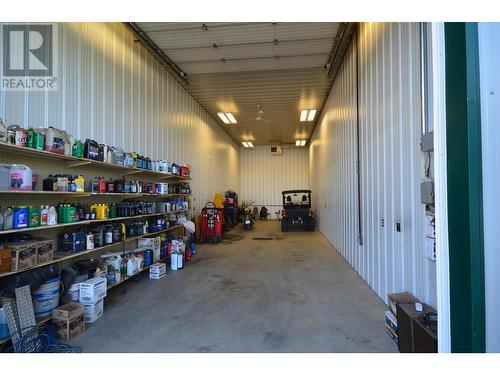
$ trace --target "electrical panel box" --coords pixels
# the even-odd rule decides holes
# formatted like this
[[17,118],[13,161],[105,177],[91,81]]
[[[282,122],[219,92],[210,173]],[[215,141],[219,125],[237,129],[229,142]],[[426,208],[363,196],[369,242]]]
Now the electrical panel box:
[[426,204],[434,204],[434,182],[422,182],[421,185],[421,203]]
[[424,152],[429,152],[433,151],[434,146],[433,131],[432,131],[422,135],[421,140],[421,150]]

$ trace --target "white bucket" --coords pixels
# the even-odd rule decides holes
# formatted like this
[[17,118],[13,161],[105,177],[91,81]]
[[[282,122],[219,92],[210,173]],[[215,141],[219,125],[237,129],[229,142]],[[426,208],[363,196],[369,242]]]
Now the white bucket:
[[32,295],[33,299],[33,305],[36,318],[42,317],[46,317],[51,315],[54,308],[58,307],[59,303],[60,285],[60,277],[49,280],[44,284],[37,290],[33,291]]

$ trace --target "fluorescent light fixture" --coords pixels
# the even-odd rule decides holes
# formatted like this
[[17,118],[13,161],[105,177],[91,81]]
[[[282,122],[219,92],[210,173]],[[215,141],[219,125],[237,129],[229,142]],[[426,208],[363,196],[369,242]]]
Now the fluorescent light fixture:
[[252,142],[247,142],[249,148],[250,146],[251,148],[254,147]]
[[316,114],[316,110],[314,109],[310,109],[312,110],[302,110],[300,116],[300,122],[308,122],[313,121]]
[[229,119],[230,123],[235,124],[238,122],[236,120],[232,113],[226,113],[227,118]]
[[300,118],[300,122],[305,122],[306,120],[308,111],[306,110],[302,110],[301,113]]
[[306,140],[296,140],[295,146],[296,145],[297,147],[301,146],[305,146],[306,142]]
[[230,122],[224,113],[219,112],[218,115],[222,121],[226,124],[229,124]]
[[248,144],[248,142],[242,142],[242,144],[245,148],[249,147]]

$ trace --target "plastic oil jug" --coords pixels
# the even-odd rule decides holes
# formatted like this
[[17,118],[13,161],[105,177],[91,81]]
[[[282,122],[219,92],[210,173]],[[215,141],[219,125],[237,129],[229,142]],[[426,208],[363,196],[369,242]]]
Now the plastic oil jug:
[[0,142],[6,142],[7,140],[7,129],[2,119],[0,117]]
[[84,192],[85,190],[85,178],[81,175],[74,177],[74,181],[76,185],[76,192]]
[[44,226],[48,224],[49,207],[47,206],[43,206],[42,204],[40,212],[40,225]]
[[51,152],[61,154],[65,154],[66,137],[62,131],[53,127],[49,127],[46,132],[45,141],[45,150]]
[[72,156],[78,157],[79,158],[83,158],[83,153],[84,149],[83,144],[80,140],[76,139],[75,140],[72,149]]
[[17,207],[14,211],[13,220],[13,228],[15,229],[28,227],[29,220],[28,209],[23,206],[19,206],[21,207]]
[[3,225],[0,229],[7,230],[12,229],[13,227],[14,210],[13,210],[9,207],[10,208],[6,208],[2,213],[3,221]]
[[36,227],[40,226],[40,209],[37,207],[35,207],[29,206],[28,211],[29,222],[28,225],[30,227]]
[[85,158],[95,160],[99,160],[99,144],[95,141],[91,139],[86,139],[84,146],[84,149],[83,154]]

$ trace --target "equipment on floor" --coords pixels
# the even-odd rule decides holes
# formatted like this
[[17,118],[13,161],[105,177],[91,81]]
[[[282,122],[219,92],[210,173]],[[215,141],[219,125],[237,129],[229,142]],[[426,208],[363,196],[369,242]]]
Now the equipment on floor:
[[254,222],[250,216],[251,215],[246,215],[243,224],[243,229],[249,231],[251,230],[254,223]]
[[289,190],[282,192],[283,204],[282,217],[281,224],[282,232],[286,232],[291,228],[301,228],[310,231],[314,231],[315,227],[314,215],[311,206],[311,190]]
[[269,215],[270,215],[267,208],[264,206],[262,206],[259,214],[260,220],[267,220]]
[[238,220],[238,194],[235,192],[230,190],[225,192],[224,208],[225,230],[227,231],[233,228],[236,224]]
[[207,202],[202,210],[201,217],[201,229],[200,242],[210,241],[216,243],[222,241],[222,226],[223,222],[222,211],[219,207],[218,209],[213,202]]

